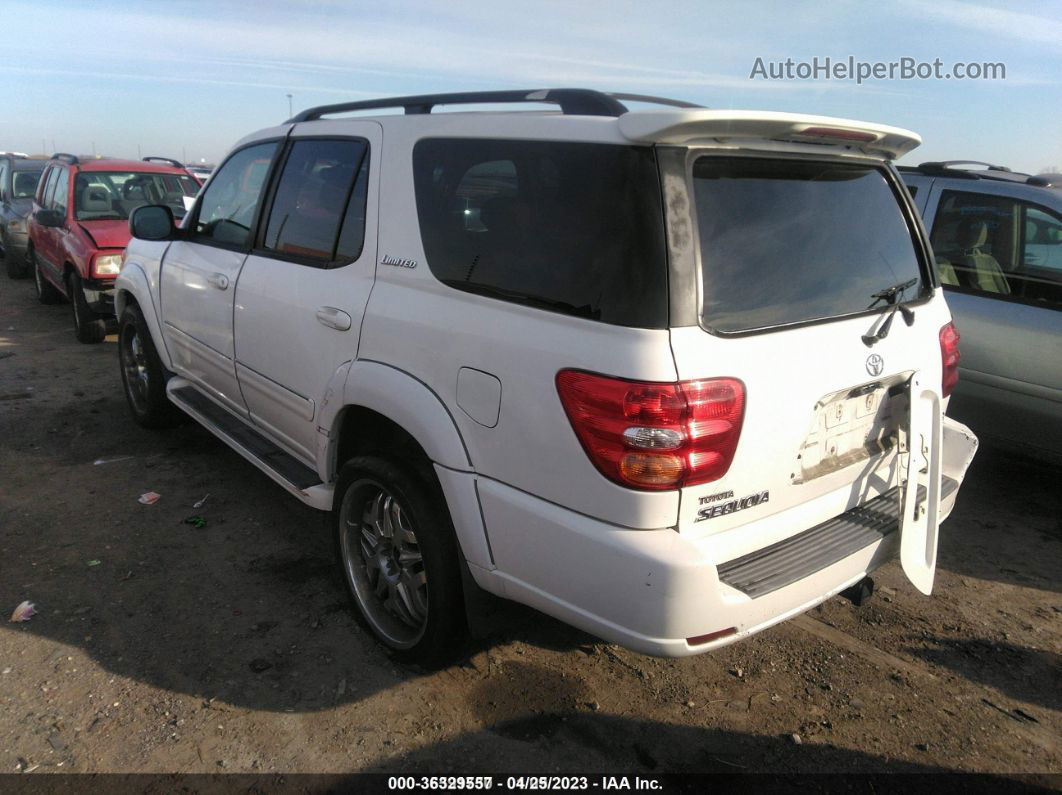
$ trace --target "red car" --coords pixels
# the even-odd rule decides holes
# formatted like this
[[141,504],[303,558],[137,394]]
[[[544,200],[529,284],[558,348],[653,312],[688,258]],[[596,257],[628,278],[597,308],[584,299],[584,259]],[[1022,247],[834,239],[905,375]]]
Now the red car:
[[113,283],[120,269],[122,254],[129,240],[128,217],[134,208],[147,204],[166,204],[177,218],[182,218],[201,185],[178,161],[153,157],[138,161],[110,159],[81,160],[73,155],[61,153],[52,156],[37,188],[29,220],[27,262],[34,273],[39,302],[51,305],[66,297],[72,304],[76,338],[83,343],[102,342],[114,320]]

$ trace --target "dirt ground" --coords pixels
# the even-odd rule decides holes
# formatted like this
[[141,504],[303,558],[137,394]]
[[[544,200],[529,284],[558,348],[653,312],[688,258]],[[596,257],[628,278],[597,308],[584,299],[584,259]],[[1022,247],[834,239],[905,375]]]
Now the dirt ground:
[[[114,338],[92,347],[73,338],[69,307],[37,305],[31,282],[0,281],[0,764],[0,772],[333,772],[370,771],[486,774],[589,771],[626,773],[863,771],[1036,773],[1047,786],[1058,786],[1062,769],[1062,470],[987,449],[978,454],[942,537],[935,594],[926,598],[913,591],[894,562],[876,574],[877,594],[860,609],[838,597],[804,616],[720,651],[682,660],[652,659],[603,642],[522,607],[505,608],[503,630],[475,644],[467,662],[430,675],[396,666],[354,621],[335,569],[323,516],[302,505],[192,422],[169,432],[145,432],[131,421],[123,401]],[[39,613],[26,623],[7,623],[8,613],[23,600],[35,601]],[[148,490],[162,494],[154,506],[137,503]],[[197,513],[207,520],[201,529],[183,522]]]

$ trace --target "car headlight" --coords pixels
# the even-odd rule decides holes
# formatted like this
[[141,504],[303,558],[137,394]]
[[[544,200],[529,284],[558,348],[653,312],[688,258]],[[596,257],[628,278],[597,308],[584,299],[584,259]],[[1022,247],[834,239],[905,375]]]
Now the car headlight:
[[95,272],[99,275],[116,275],[120,273],[123,258],[121,254],[98,256],[95,260]]
[[18,233],[26,233],[26,223],[24,219],[16,218],[8,222],[8,227],[10,231]]

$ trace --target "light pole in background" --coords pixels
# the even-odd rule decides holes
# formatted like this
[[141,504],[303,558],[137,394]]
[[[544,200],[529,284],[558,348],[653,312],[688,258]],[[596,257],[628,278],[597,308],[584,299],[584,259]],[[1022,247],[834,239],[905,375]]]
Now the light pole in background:
[[293,104],[292,106],[293,95],[289,92],[286,96],[288,101],[289,109],[289,118],[293,117]]

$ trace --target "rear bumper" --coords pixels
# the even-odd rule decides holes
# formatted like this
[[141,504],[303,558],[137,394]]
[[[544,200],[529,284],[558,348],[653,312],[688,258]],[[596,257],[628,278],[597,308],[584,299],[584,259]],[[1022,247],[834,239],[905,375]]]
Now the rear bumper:
[[[898,554],[899,499],[896,489],[777,542],[734,559],[719,536],[683,534],[672,529],[630,530],[592,519],[494,481],[480,479],[479,495],[497,569],[489,571],[472,566],[478,584],[497,594],[522,602],[600,637],[649,655],[688,656],[729,644],[807,610],[852,585]],[[946,432],[943,444],[954,447],[951,461],[945,448],[941,517],[949,514],[972,452]],[[800,524],[801,510],[769,518],[773,523]],[[688,643],[691,639],[734,628],[732,633],[706,643]],[[731,530],[747,538],[759,532],[760,521]]]
[[[473,573],[482,586],[502,596],[522,602],[602,638],[646,654],[674,657],[697,654],[741,639],[806,610],[855,583],[896,555],[898,532],[885,533],[841,559],[791,583],[754,598],[721,578],[717,537],[689,538],[673,529],[633,530],[610,525],[572,512],[496,482],[480,481],[479,490],[497,570]],[[734,633],[709,643],[692,645],[686,640],[734,627]],[[754,527],[744,526],[742,532],[755,533]]]

